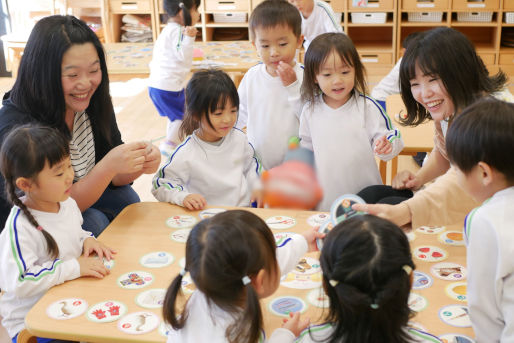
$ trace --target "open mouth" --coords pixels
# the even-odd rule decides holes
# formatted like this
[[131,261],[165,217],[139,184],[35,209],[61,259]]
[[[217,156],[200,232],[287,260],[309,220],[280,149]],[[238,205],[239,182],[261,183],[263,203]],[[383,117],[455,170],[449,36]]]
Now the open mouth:
[[443,104],[443,100],[435,100],[437,101],[433,101],[426,103],[425,102],[425,106],[430,110],[435,108],[441,104],[442,102]]

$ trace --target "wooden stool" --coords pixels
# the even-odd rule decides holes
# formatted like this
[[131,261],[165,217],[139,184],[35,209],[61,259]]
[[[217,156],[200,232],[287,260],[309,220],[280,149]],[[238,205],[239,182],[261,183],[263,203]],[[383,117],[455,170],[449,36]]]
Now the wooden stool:
[[23,329],[18,335],[17,339],[17,343],[37,343],[37,338],[31,334],[29,333],[27,329]]

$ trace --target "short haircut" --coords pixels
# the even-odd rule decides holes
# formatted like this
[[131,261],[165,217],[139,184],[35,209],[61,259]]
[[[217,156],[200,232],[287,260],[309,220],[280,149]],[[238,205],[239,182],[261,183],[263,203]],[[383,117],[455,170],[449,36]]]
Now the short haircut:
[[295,6],[284,0],[265,0],[256,7],[252,12],[250,16],[249,23],[250,38],[253,42],[255,39],[255,32],[257,28],[269,29],[278,26],[285,26],[289,27],[297,38],[301,36],[301,25],[302,21],[300,13]]
[[514,141],[514,104],[495,99],[491,97],[487,97],[478,101],[465,109],[454,120],[451,124],[446,137],[446,149],[451,162],[466,174],[470,172],[481,160],[504,175],[510,184],[514,184],[514,159],[513,155]]

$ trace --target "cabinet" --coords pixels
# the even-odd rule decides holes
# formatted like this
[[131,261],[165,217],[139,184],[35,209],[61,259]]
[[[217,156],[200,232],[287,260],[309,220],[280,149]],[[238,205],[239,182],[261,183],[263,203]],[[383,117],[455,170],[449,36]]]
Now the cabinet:
[[123,23],[122,22],[122,17],[126,14],[132,14],[138,16],[145,24],[151,28],[152,35],[152,40],[155,40],[159,32],[156,28],[156,21],[155,17],[157,13],[154,0],[102,0],[106,1],[108,21],[109,21],[109,26],[108,39],[105,41],[112,42],[117,42],[121,41]]
[[93,29],[100,39],[100,40],[104,42],[106,41],[105,36],[106,28],[108,21],[106,8],[103,0],[59,0],[63,3],[59,4],[62,13],[73,15],[85,21]]

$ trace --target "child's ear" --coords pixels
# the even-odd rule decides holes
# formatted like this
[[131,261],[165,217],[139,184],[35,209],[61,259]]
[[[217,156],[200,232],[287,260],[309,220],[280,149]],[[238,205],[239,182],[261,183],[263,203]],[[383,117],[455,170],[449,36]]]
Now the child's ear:
[[297,44],[296,48],[299,49],[301,48],[304,40],[304,36],[302,33],[298,38]]
[[494,172],[493,168],[486,163],[482,161],[481,161],[477,164],[480,175],[480,179],[483,186],[489,186],[494,180]]
[[254,276],[251,279],[252,286],[253,286],[258,296],[261,297],[265,290],[264,289],[264,284],[266,272],[265,269],[260,269],[258,273]]
[[32,181],[28,179],[23,177],[20,177],[16,179],[15,183],[17,187],[21,190],[26,193],[30,190],[32,185]]

